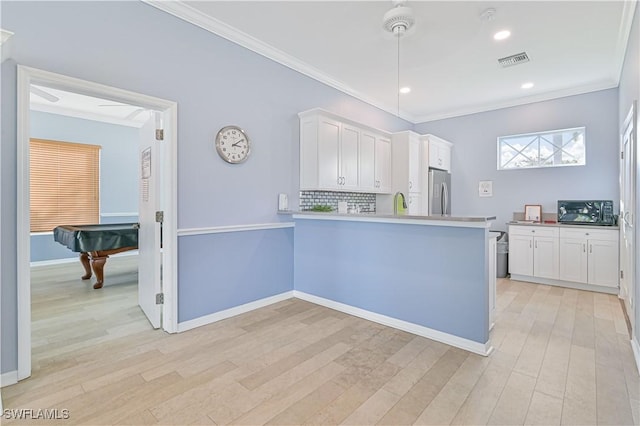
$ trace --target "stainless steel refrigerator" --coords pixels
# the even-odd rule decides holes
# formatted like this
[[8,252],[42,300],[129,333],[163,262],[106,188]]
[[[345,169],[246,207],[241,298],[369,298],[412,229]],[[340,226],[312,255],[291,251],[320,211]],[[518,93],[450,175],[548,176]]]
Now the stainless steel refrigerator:
[[429,169],[429,205],[429,215],[451,215],[451,204],[450,200],[451,192],[451,174],[446,171],[435,169]]

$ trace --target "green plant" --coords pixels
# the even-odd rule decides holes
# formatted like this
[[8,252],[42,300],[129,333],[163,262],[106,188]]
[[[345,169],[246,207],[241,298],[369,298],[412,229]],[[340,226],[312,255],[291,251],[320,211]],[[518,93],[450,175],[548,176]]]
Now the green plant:
[[327,205],[314,205],[311,209],[311,211],[318,212],[330,212],[334,210],[335,209],[331,206]]

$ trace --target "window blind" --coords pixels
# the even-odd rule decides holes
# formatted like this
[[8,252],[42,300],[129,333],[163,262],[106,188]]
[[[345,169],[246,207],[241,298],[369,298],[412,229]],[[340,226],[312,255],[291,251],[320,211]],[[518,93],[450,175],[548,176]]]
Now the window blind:
[[99,180],[100,146],[94,145],[37,139],[30,139],[30,200],[31,232],[43,232],[52,231],[57,225],[72,224],[99,224]]

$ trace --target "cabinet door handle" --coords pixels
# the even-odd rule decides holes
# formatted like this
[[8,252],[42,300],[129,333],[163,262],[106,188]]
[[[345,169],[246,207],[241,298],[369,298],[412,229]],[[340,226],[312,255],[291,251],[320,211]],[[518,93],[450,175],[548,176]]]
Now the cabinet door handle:
[[532,248],[532,241],[530,241],[529,247]]
[[535,247],[537,250],[538,247],[537,240],[535,243]]
[[583,244],[583,252],[586,252],[586,244]]
[[593,251],[592,252],[593,246],[594,245],[590,244],[590,248],[589,252],[592,253]]

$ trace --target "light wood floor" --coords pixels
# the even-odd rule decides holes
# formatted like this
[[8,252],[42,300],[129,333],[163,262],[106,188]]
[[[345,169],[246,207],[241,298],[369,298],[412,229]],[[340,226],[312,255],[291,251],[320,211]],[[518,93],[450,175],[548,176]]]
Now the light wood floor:
[[[491,334],[496,351],[487,358],[308,303],[293,299],[175,336],[151,329],[136,305],[135,265],[125,259],[120,263],[110,258],[105,275],[107,286],[98,291],[76,278],[82,273],[79,264],[33,271],[33,377],[3,390],[5,409],[69,409],[70,419],[50,421],[55,424],[371,424],[640,424],[640,381],[634,362],[620,305],[614,296],[499,279],[497,324]],[[24,423],[3,420],[3,425]],[[47,424],[42,420],[29,423]]]

